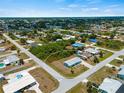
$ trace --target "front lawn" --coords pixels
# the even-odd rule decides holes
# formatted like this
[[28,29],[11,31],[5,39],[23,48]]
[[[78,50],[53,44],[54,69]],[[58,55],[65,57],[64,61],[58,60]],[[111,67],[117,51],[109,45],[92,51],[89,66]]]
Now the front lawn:
[[108,58],[113,55],[113,53],[105,50],[101,50],[103,51],[103,57],[99,57],[99,61],[102,61]]
[[122,65],[124,65],[124,62],[123,62],[119,60],[115,59],[111,62],[110,63],[110,64],[120,67]]
[[65,93],[89,93],[87,92],[87,88],[86,84],[80,83],[78,84],[74,87],[72,88],[68,91]]

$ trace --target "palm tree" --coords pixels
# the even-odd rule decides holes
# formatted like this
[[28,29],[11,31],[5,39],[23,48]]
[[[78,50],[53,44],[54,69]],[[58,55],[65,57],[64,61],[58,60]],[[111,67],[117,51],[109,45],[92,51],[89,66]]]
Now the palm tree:
[[103,57],[103,52],[101,50],[99,54],[102,59]]

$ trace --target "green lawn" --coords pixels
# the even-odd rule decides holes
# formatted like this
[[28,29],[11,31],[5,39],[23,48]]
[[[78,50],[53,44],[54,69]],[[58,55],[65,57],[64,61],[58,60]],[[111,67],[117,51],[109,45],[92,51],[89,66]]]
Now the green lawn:
[[78,84],[74,87],[72,88],[68,91],[65,93],[88,93],[87,90],[86,84],[80,83]]
[[119,67],[120,65],[124,65],[124,62],[123,62],[119,60],[115,59],[111,62],[109,63],[111,64]]
[[99,61],[102,61],[113,55],[113,53],[105,50],[102,50],[104,54],[104,55],[101,59],[99,56]]

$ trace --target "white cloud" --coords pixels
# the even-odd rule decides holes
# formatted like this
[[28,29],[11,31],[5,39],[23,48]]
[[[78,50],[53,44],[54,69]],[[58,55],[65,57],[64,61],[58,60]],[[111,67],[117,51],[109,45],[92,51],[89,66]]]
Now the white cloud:
[[68,5],[68,7],[73,8],[75,8],[79,6],[80,5],[75,4],[72,4]]

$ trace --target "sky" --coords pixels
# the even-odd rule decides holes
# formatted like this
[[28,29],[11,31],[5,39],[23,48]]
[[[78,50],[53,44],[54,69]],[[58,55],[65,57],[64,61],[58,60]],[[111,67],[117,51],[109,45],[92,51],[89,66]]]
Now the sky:
[[124,0],[1,0],[0,3],[0,17],[84,17],[101,16],[124,16]]

